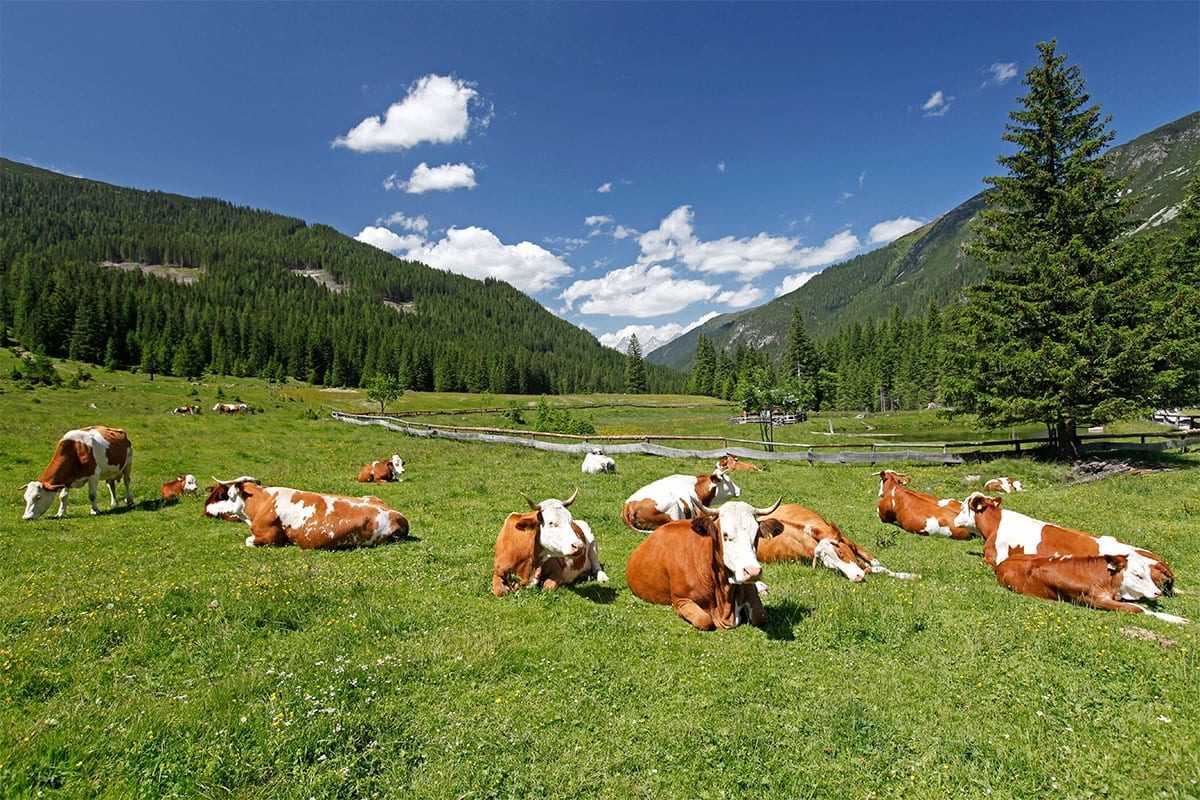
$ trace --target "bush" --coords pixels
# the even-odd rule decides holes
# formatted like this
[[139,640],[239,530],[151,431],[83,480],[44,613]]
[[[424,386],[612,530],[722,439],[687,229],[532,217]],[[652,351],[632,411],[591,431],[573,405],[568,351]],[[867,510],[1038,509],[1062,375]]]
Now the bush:
[[575,418],[566,408],[554,408],[549,405],[546,399],[543,395],[539,401],[536,411],[536,416],[532,426],[535,431],[550,432],[578,435],[594,435],[596,431],[591,421]]

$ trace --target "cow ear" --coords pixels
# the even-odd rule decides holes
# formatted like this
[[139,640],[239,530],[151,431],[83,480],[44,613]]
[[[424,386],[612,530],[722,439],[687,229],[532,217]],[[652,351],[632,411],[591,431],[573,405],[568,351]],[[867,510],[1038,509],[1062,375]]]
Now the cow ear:
[[767,538],[771,538],[780,534],[784,531],[784,526],[779,520],[769,519],[759,523],[758,531],[759,535]]
[[907,485],[911,483],[911,477],[906,475],[901,476],[899,474],[897,477],[898,482],[902,485]]
[[522,515],[515,527],[519,530],[525,531],[538,530],[540,527],[540,521],[538,515],[526,513]]
[[1128,558],[1123,555],[1106,555],[1107,567],[1110,574],[1115,574],[1127,568]]
[[714,526],[711,518],[706,515],[702,514],[691,521],[691,527],[694,532],[702,536],[710,536],[714,534]]

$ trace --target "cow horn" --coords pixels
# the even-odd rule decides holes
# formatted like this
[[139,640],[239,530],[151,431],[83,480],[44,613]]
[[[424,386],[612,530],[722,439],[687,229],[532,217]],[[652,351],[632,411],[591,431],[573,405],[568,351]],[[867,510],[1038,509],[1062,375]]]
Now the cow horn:
[[523,492],[520,492],[521,495],[525,500],[529,506],[532,510],[536,511],[540,510],[540,506],[536,503],[527,495]]
[[232,485],[237,481],[223,481],[219,479],[218,480],[215,476],[211,476],[214,481],[218,484],[226,487]]
[[767,508],[758,508],[754,509],[754,515],[757,517],[762,517],[767,516],[774,512],[782,504],[782,496],[780,496],[774,504]]
[[563,501],[563,507],[569,507],[576,500],[579,493],[579,489],[580,488],[576,487],[574,492],[567,500]]
[[714,517],[719,514],[718,510],[709,507],[698,500],[692,503],[695,509],[705,516]]

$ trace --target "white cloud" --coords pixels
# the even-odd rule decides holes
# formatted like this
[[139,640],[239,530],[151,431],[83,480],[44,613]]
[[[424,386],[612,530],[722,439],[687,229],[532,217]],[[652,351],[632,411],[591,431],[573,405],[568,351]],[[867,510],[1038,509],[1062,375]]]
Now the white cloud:
[[983,85],[1003,85],[1013,79],[1017,74],[1017,64],[1014,62],[1001,63],[997,62],[990,65],[985,71],[991,74],[992,77]]
[[627,351],[630,335],[637,335],[643,354],[647,354],[684,334],[688,331],[719,315],[717,312],[708,312],[690,324],[670,323],[660,326],[646,324],[640,325],[635,324],[626,326],[617,331],[601,335],[598,340],[604,345],[622,352]]
[[408,181],[399,180],[397,174],[393,173],[384,182],[384,188],[391,190],[402,190],[410,194],[420,194],[431,191],[450,191],[461,188],[472,189],[477,186],[474,169],[466,164],[447,164],[431,168],[423,161],[413,171]]
[[417,232],[422,234],[426,232],[429,224],[427,218],[423,214],[411,219],[401,212],[396,212],[386,218],[378,221],[384,225],[400,227],[406,230]]
[[629,228],[623,225],[616,225],[611,234],[613,239],[618,240],[624,240],[624,239],[638,236],[639,232],[635,229]]
[[[462,139],[467,133],[470,123],[469,105],[478,98],[478,92],[467,82],[452,77],[432,75],[423,76],[410,86],[406,97],[390,106],[382,119],[378,116],[367,117],[343,136],[337,137],[331,145],[335,147],[345,147],[358,152],[372,152],[405,150],[421,143],[450,143]],[[478,124],[488,123],[485,117]]]
[[402,257],[408,258],[411,251],[418,249],[425,243],[423,237],[415,234],[402,236],[384,227],[367,226],[354,238],[357,240]]
[[924,117],[939,117],[946,114],[955,98],[944,94],[943,90],[936,90],[922,106],[922,110],[925,111]]
[[723,174],[726,170],[726,163],[723,161],[717,164],[717,170]]
[[719,290],[708,281],[678,279],[672,268],[656,265],[636,264],[609,272],[601,278],[576,281],[559,296],[565,301],[565,310],[571,310],[576,302],[584,300],[579,309],[580,313],[644,318],[675,312],[695,302],[711,299]]
[[763,296],[762,291],[751,284],[744,284],[740,290],[734,291],[731,290],[720,293],[715,299],[716,301],[730,306],[736,308],[743,308],[753,304]]
[[585,226],[593,227],[614,222],[612,215],[592,215],[585,218]]
[[858,187],[862,189],[867,173],[865,169],[860,175],[858,179]]
[[599,193],[609,193],[612,191],[613,185],[611,182],[605,182],[598,187],[595,191]]
[[846,201],[854,197],[854,193],[850,192],[843,191],[837,201],[839,205],[845,204]]
[[907,217],[900,217],[895,219],[883,221],[871,227],[868,233],[868,243],[873,244],[887,244],[920,227],[924,224],[922,221]]
[[848,230],[837,233],[829,238],[819,247],[802,248],[800,257],[796,259],[793,265],[802,269],[820,266],[825,266],[843,260],[862,247],[860,240]]
[[786,277],[774,291],[774,296],[778,297],[793,291],[802,286],[819,273],[816,272],[801,272]]

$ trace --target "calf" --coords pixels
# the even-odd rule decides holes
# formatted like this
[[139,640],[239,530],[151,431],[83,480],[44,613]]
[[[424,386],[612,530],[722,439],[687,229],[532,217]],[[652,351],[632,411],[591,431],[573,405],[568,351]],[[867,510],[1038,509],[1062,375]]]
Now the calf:
[[695,476],[678,474],[665,477],[643,487],[628,498],[622,510],[622,518],[629,527],[636,530],[652,530],[670,521],[690,519],[699,516],[701,506],[711,506],[728,499],[740,497],[740,490],[722,469],[717,468],[712,474]]
[[405,472],[404,463],[398,454],[393,454],[390,459],[373,461],[363,467],[358,475],[357,482],[386,482],[399,481]]
[[855,582],[862,582],[868,573],[879,573],[902,579],[915,579],[920,575],[893,572],[885,567],[867,551],[842,534],[837,525],[805,507],[794,504],[785,504],[760,522],[761,536],[757,543],[757,555],[761,563],[784,561],[809,561],[815,566],[819,563],[842,574]]
[[761,469],[753,463],[741,461],[735,456],[731,454],[727,454],[716,462],[717,468],[726,471],[748,471],[761,472]]
[[251,533],[244,543],[252,547],[293,543],[304,549],[343,549],[361,546],[371,546],[408,537],[409,526],[405,517],[370,495],[358,498],[309,492],[282,487],[266,487],[248,475],[231,481],[214,480],[225,488],[225,499],[206,504],[205,513],[210,516],[231,515],[249,524]]
[[586,455],[581,468],[582,473],[587,474],[614,473],[617,471],[615,461],[610,457],[606,456],[600,448],[594,448]]
[[1012,479],[1006,476],[991,479],[986,482],[983,487],[987,491],[1002,491],[1006,493],[1023,492],[1023,486],[1021,481]]
[[582,579],[594,578],[601,583],[608,582],[608,577],[599,561],[597,544],[589,525],[582,520],[574,519],[568,509],[578,496],[577,489],[567,501],[548,499],[536,504],[522,492],[530,509],[528,513],[514,512],[506,518],[495,544],[492,592],[498,598],[513,590],[510,581],[515,581],[520,587],[539,585],[549,591]]
[[[1089,534],[1048,523],[1013,511],[1000,509],[1001,499],[975,492],[969,495],[963,503],[957,524],[977,531],[984,537],[984,560],[994,568],[1004,562],[1015,550],[1030,556],[1089,556],[1122,555],[1128,558],[1120,595],[1122,600],[1152,599],[1173,593],[1173,572],[1163,559],[1152,552],[1127,545],[1110,536],[1095,537]],[[1149,576],[1148,582],[1138,579],[1144,574]]]
[[38,480],[27,483],[24,488],[25,509],[23,515],[24,520],[36,519],[47,511],[56,493],[59,498],[59,506],[55,516],[61,518],[66,512],[68,489],[87,484],[92,515],[99,513],[96,501],[99,482],[104,480],[110,491],[111,506],[116,506],[115,483],[118,478],[124,481],[126,506],[133,507],[133,499],[130,489],[132,458],[132,447],[124,430],[100,426],[94,426],[69,431],[59,440],[49,463]]
[[754,547],[762,529],[758,519],[769,515],[780,506],[781,499],[772,506],[760,509],[740,501],[729,501],[716,511],[703,506],[695,519],[668,522],[651,533],[631,554],[626,571],[627,585],[636,596],[650,603],[673,606],[677,614],[699,629],[731,628],[743,623],[761,626],[766,623],[767,615],[760,598],[758,580],[763,572]]
[[184,493],[195,494],[198,489],[195,477],[191,474],[187,474],[168,481],[163,484],[160,491],[163,500],[167,501],[179,498]]
[[200,405],[193,403],[174,408],[172,413],[178,415],[199,415],[201,411]]
[[[1171,623],[1188,624],[1185,618],[1146,609],[1139,605],[1119,599],[1125,592],[1125,585],[1131,577],[1129,557],[1124,555],[1056,556],[1037,556],[1020,553],[1011,555],[995,567],[995,575],[1000,583],[1011,590],[1038,598],[1065,601],[1098,609],[1147,614]],[[1145,584],[1143,592],[1155,589],[1147,574],[1131,578]]]
[[891,470],[884,470],[877,474],[880,478],[879,500],[877,506],[878,516],[882,522],[894,524],[904,530],[922,535],[938,535],[960,540],[971,538],[972,531],[954,522],[963,504],[954,499],[941,499],[906,487],[911,478]]

